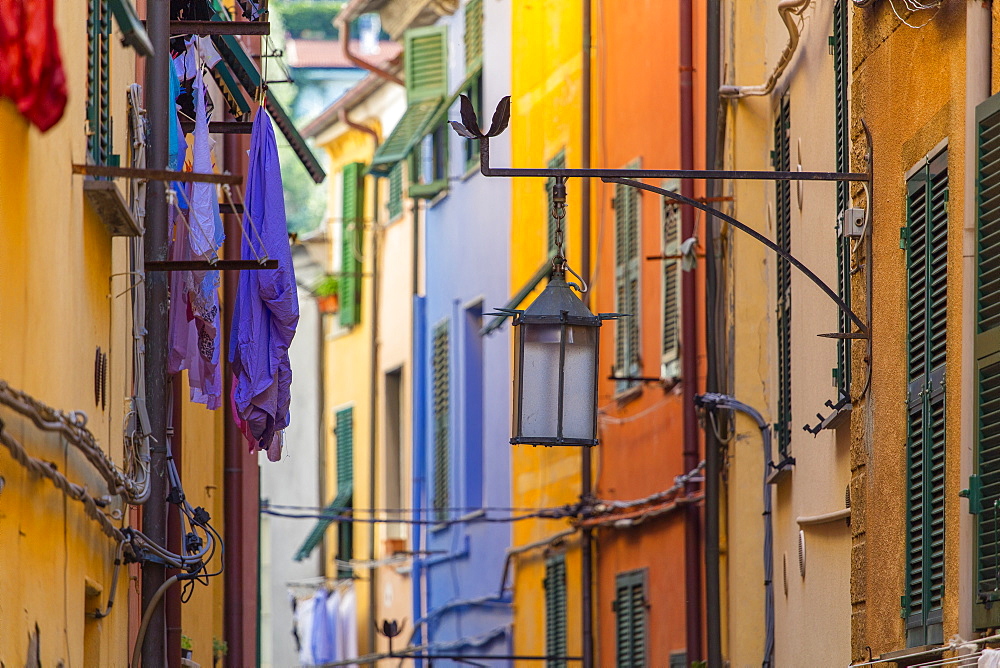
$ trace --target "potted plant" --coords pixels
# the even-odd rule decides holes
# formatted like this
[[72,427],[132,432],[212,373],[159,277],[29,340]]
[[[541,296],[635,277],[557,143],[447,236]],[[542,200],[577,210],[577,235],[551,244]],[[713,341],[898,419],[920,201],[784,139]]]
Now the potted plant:
[[228,652],[228,643],[224,640],[222,640],[217,637],[213,637],[213,667],[217,665]]
[[330,313],[336,313],[339,309],[339,280],[337,276],[328,274],[318,281],[312,291],[316,298],[320,312],[325,314]]
[[190,660],[192,657],[193,644],[191,638],[187,636],[182,634],[181,637],[181,658]]

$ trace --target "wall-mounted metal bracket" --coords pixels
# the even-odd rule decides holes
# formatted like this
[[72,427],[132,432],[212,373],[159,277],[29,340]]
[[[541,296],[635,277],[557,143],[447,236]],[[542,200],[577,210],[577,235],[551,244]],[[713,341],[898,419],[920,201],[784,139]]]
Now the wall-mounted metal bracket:
[[[489,139],[502,133],[508,125],[510,116],[510,97],[504,97],[498,105],[488,131],[484,132],[479,128],[477,115],[469,98],[461,95],[461,122],[451,121],[451,125],[461,137],[480,140],[481,173],[487,177],[539,177],[564,179],[569,177],[598,178],[607,183],[617,183],[651,192],[703,211],[724,221],[768,247],[806,276],[828,296],[857,328],[858,331],[819,335],[827,338],[848,339],[870,339],[871,310],[869,298],[867,323],[860,318],[836,292],[806,266],[775,243],[749,226],[711,206],[673,191],[642,183],[636,179],[676,179],[731,180],[865,182],[868,186],[870,196],[873,177],[871,139],[865,124],[868,147],[866,172],[759,171],[743,170],[704,170],[537,168],[495,168],[490,165]],[[871,239],[871,225],[868,224],[867,239]]]

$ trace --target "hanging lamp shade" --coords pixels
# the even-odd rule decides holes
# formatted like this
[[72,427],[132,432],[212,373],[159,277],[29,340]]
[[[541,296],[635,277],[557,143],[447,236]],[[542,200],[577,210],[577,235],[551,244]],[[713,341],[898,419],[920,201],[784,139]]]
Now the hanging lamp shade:
[[513,322],[515,335],[514,388],[514,406],[511,443],[553,446],[592,446],[598,443],[596,431],[596,411],[599,331],[603,318],[592,313],[566,282],[564,271],[559,269],[553,272],[546,288],[526,310],[515,314]]

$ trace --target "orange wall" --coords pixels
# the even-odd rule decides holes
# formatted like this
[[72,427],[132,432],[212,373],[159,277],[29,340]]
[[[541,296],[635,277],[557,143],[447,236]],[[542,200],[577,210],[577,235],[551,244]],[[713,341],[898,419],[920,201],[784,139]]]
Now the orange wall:
[[[680,141],[679,2],[675,0],[636,0],[627,11],[616,11],[615,3],[597,1],[595,8],[595,166],[618,168],[639,159],[643,168],[671,169],[681,167]],[[615,614],[612,609],[616,573],[647,567],[649,648],[650,665],[665,665],[671,651],[685,651],[684,520],[680,511],[626,530],[603,529],[598,534],[596,622],[601,665],[612,665],[615,654]],[[598,400],[601,413],[597,495],[603,499],[636,499],[670,487],[676,475],[684,474],[682,450],[682,407],[680,387],[668,391],[658,383],[644,383],[638,394],[625,403],[615,396],[615,385],[603,371]],[[638,375],[659,376],[662,327],[662,261],[644,259],[661,253],[661,198],[645,191],[641,196],[640,336],[642,364]],[[596,182],[597,202],[592,223],[597,236],[596,312],[614,312],[615,244],[614,185]],[[704,169],[704,54],[705,14],[702,2],[694,2],[694,75],[695,169]],[[698,258],[698,321],[699,391],[704,391],[703,259]],[[601,368],[608,371],[615,361],[614,334],[602,335]],[[705,217],[696,212],[695,223],[701,237]],[[703,184],[695,182],[696,194],[703,194]],[[665,185],[649,179],[651,185]]]

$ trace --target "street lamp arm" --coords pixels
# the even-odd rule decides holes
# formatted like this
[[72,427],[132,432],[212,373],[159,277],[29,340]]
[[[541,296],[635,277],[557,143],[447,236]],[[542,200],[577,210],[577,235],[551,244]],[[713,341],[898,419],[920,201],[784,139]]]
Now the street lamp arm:
[[840,296],[805,265],[775,243],[755,230],[732,217],[712,207],[682,195],[676,192],[654,186],[630,179],[614,177],[605,177],[601,180],[608,183],[617,183],[652,192],[696,208],[725,221],[737,229],[749,235],[772,250],[799,270],[830,297],[852,322],[856,324],[863,335],[867,335],[868,327],[851,309]]

